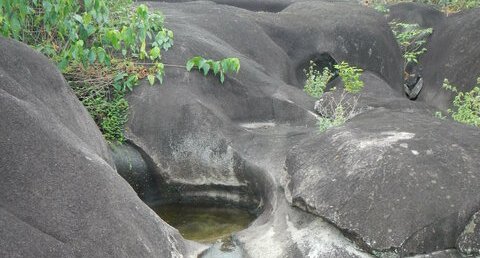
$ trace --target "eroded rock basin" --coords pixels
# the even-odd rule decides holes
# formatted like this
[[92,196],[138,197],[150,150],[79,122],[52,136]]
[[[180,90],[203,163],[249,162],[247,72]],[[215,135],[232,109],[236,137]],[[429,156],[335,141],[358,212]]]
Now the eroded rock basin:
[[232,207],[220,207],[179,204],[170,204],[151,207],[157,214],[170,225],[178,229],[182,236],[186,239],[193,240],[201,243],[210,244],[227,239],[234,233],[246,228],[255,219],[254,215],[245,210]]

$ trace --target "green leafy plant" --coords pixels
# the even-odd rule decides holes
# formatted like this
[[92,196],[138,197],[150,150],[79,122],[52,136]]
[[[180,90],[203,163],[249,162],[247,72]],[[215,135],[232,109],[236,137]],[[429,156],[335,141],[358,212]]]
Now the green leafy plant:
[[449,82],[448,79],[444,79],[443,88],[456,94],[453,100],[453,105],[454,109],[449,109],[448,112],[454,120],[458,122],[475,126],[480,128],[480,77],[479,77],[476,84],[471,91],[467,92],[459,92],[458,89]]
[[[334,72],[325,67],[322,72],[318,71],[314,62],[312,60],[308,69],[304,71],[307,77],[304,87],[304,91],[312,97],[319,99],[318,105],[315,108],[320,115],[318,118],[317,124],[319,132],[323,132],[332,127],[340,126],[353,116],[358,112],[357,106],[359,97],[360,97],[358,93],[363,89],[364,83],[359,79],[363,70],[359,68],[352,66],[345,62],[333,66],[337,71],[340,78],[344,84],[343,90],[336,96],[329,95],[328,97],[325,95],[328,82],[333,78]],[[332,93],[338,89],[335,88],[331,88]]]
[[435,117],[441,119],[441,120],[445,120],[446,118],[446,116],[440,111],[438,111],[434,113]]
[[347,92],[352,93],[354,94],[359,92],[363,89],[364,85],[363,81],[360,80],[360,77],[363,71],[362,69],[352,66],[345,62],[341,62],[340,64],[337,64],[333,66],[338,70],[339,75],[342,80],[344,84],[344,87]]
[[123,141],[123,127],[126,121],[128,106],[124,97],[141,79],[146,78],[152,85],[157,81],[162,82],[165,67],[161,61],[161,52],[169,49],[173,44],[173,32],[164,27],[162,13],[149,11],[146,5],[133,6],[131,0],[108,1],[104,0],[1,0],[0,5],[0,34],[16,39],[30,45],[55,61],[78,97],[87,108],[108,141]]
[[304,70],[307,78],[306,82],[304,86],[304,91],[309,95],[315,98],[319,98],[322,96],[326,89],[328,82],[332,79],[334,74],[330,71],[328,67],[325,67],[322,72],[318,71],[316,68],[316,64],[312,61],[310,61],[310,65],[308,71]]
[[230,73],[238,73],[240,68],[240,62],[238,58],[227,58],[220,60],[216,61],[211,59],[206,59],[200,56],[196,56],[187,61],[186,66],[186,70],[190,71],[195,68],[202,72],[206,77],[211,70],[216,77],[218,75],[221,83],[224,83],[225,79],[225,74]]
[[[448,15],[449,14],[454,13],[459,11],[473,8],[480,7],[480,0],[410,0],[406,2],[418,2],[431,5],[439,9]],[[374,7],[375,8],[380,5],[384,5],[384,6],[398,3],[406,1],[404,0],[365,0],[365,5]]]
[[433,32],[432,28],[427,28],[423,29],[417,24],[411,24],[396,22],[394,21],[389,23],[394,34],[400,46],[405,61],[404,64],[404,71],[408,65],[418,63],[418,57],[427,51],[425,47],[426,40]]

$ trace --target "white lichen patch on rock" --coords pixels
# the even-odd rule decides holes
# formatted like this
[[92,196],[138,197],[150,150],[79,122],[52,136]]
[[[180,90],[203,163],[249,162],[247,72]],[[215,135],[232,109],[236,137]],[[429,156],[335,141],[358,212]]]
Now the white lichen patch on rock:
[[320,218],[313,221],[301,228],[297,228],[287,215],[286,222],[287,226],[286,230],[290,235],[293,241],[298,245],[300,250],[304,250],[303,257],[315,258],[316,257],[338,257],[339,254],[335,253],[330,253],[334,250],[343,250],[343,255],[348,255],[350,257],[371,257],[371,256],[358,250],[355,245],[343,236],[342,233]]

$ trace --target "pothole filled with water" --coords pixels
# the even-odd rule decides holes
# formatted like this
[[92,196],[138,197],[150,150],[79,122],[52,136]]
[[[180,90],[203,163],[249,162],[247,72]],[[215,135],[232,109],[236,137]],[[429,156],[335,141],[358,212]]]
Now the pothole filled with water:
[[210,207],[181,204],[170,204],[151,207],[164,221],[176,228],[184,238],[207,244],[211,244],[220,241],[224,241],[229,238],[232,234],[248,227],[251,222],[255,219],[254,215],[245,210],[231,207]]

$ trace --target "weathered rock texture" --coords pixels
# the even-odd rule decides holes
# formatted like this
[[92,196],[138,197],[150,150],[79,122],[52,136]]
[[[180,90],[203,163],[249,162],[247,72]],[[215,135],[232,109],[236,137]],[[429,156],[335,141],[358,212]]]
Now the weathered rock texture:
[[[214,59],[239,56],[242,66],[239,74],[229,75],[223,85],[212,75],[205,77],[199,72],[188,72],[181,68],[167,67],[164,85],[151,87],[145,82],[128,96],[131,106],[130,120],[126,132],[132,147],[114,149],[120,172],[135,188],[145,200],[153,202],[189,202],[243,206],[261,214],[250,227],[236,234],[235,238],[250,257],[371,257],[377,255],[400,257],[417,254],[421,257],[457,257],[456,246],[466,254],[474,245],[467,225],[472,215],[480,209],[479,174],[480,130],[435,117],[429,105],[437,106],[443,102],[435,99],[444,74],[452,73],[451,81],[459,83],[458,71],[470,80],[475,77],[466,65],[476,66],[477,46],[475,35],[478,10],[450,17],[440,24],[429,48],[433,52],[424,58],[426,88],[421,99],[427,103],[410,102],[403,95],[403,62],[400,51],[384,16],[370,9],[348,2],[217,0],[174,3],[146,2],[153,8],[162,10],[166,17],[166,25],[175,32],[175,47],[162,55],[165,63],[182,65],[191,57],[198,55]],[[1,39],[0,142],[0,159],[2,178],[0,183],[0,255],[20,256],[155,257],[177,257],[194,253],[192,247],[142,203],[129,186],[116,173],[106,147],[93,123],[53,66],[26,47]],[[303,93],[304,73],[311,59],[321,68],[328,63],[346,61],[365,70],[362,78],[366,86],[359,99],[360,113],[342,126],[318,135],[313,100]],[[151,182],[150,176],[154,178],[158,192],[146,191]],[[460,37],[458,45],[447,33]],[[341,83],[337,80],[330,85],[342,88]],[[326,96],[338,98],[338,91]],[[138,169],[133,173],[129,162]]]
[[476,212],[472,217],[457,241],[457,247],[463,254],[479,256],[480,254],[480,212]]
[[[371,253],[384,252],[396,256],[434,252],[431,256],[448,257],[458,253],[443,250],[451,249],[473,213],[479,209],[480,196],[475,189],[479,179],[478,172],[479,130],[434,118],[433,111],[427,105],[406,100],[403,96],[402,61],[398,46],[383,15],[355,4],[312,1],[290,3],[281,10],[269,11],[267,6],[246,7],[248,1],[234,1],[221,4],[197,1],[185,3],[169,3],[147,2],[151,7],[163,10],[167,18],[166,24],[176,32],[176,47],[164,54],[166,63],[181,64],[193,56],[200,55],[214,59],[235,56],[240,58],[242,67],[238,75],[229,76],[223,86],[212,75],[205,77],[197,72],[189,73],[182,69],[168,68],[164,85],[160,87],[139,86],[129,97],[133,110],[128,127],[128,138],[151,158],[153,173],[159,185],[174,186],[162,195],[182,201],[225,202],[262,207],[263,213],[249,228],[237,234],[237,238],[248,254],[254,257],[348,257],[370,256],[359,248]],[[345,125],[320,135],[316,132],[313,102],[301,90],[304,80],[303,71],[312,59],[320,66],[325,65],[326,56],[358,66],[366,71],[362,78],[366,84],[365,91],[359,99],[363,111]],[[290,207],[291,203],[307,212]]]
[[138,198],[134,191],[116,172],[101,134],[85,109],[77,99],[57,69],[46,58],[18,42],[0,38],[0,233],[0,257],[177,257],[187,253],[187,246],[177,231],[166,224]]
[[424,28],[433,28],[435,29],[443,22],[446,17],[443,13],[434,7],[429,5],[419,3],[409,2],[404,2],[389,6],[389,12],[387,16],[388,21],[395,21],[405,23],[413,24],[417,24]]
[[438,109],[445,110],[452,106],[453,93],[442,88],[444,79],[447,79],[461,91],[468,91],[472,89],[480,75],[480,9],[478,8],[449,16],[435,30],[427,46],[427,52],[421,60],[421,64],[424,69],[423,73],[424,77],[424,88],[420,94],[418,99],[427,103]]

